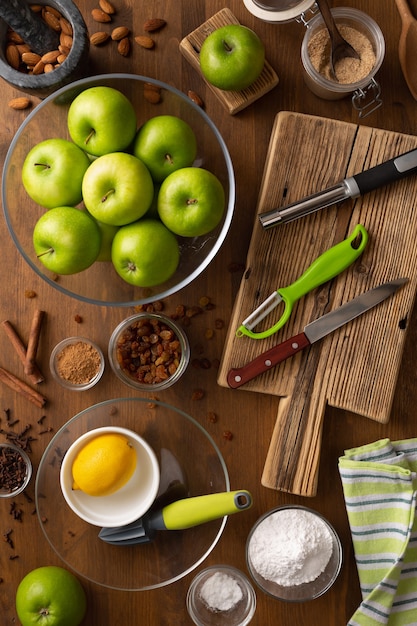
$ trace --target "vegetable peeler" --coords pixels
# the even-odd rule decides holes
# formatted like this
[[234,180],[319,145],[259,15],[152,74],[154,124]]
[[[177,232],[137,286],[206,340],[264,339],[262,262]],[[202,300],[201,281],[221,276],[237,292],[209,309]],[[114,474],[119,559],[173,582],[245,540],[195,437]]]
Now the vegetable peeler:
[[[352,264],[362,253],[366,246],[368,239],[368,233],[362,225],[358,224],[350,236],[326,251],[315,260],[295,282],[288,286],[275,291],[254,311],[244,320],[236,332],[236,336],[240,337],[244,335],[256,339],[262,339],[270,336],[276,332],[288,321],[295,303],[302,297],[315,288],[330,280],[339,274]],[[284,310],[278,321],[268,329],[257,332],[252,331],[266,316],[282,302],[284,303]]]
[[243,490],[228,492],[224,492],[186,498],[175,501],[162,508],[150,511],[138,520],[127,525],[119,527],[101,529],[98,536],[107,543],[117,545],[131,545],[152,542],[158,530],[183,530],[241,511],[248,509],[252,506],[252,497],[249,491]]

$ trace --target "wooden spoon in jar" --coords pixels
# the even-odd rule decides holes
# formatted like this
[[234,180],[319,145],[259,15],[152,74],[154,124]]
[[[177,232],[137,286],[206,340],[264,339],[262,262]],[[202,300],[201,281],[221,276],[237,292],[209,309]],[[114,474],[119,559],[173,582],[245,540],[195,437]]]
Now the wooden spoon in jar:
[[318,6],[324,22],[329,32],[331,46],[330,57],[330,71],[333,79],[337,81],[337,78],[335,68],[338,62],[345,58],[351,58],[360,59],[360,55],[358,53],[342,36],[336,24],[327,0],[316,0]]
[[395,0],[402,22],[402,28],[399,43],[399,59],[403,74],[413,98],[417,100],[417,65],[416,61],[417,49],[417,21],[411,10],[407,0]]

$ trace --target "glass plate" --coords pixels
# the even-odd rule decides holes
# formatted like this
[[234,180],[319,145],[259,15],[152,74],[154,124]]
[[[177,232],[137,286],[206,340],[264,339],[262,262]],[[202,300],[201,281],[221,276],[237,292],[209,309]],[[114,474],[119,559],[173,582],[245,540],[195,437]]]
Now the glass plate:
[[87,523],[74,514],[65,502],[60,487],[60,467],[62,459],[70,445],[81,435],[91,429],[106,426],[119,426],[136,431],[154,448],[161,466],[161,490],[166,491],[159,499],[162,505],[182,497],[229,491],[230,484],[226,465],[218,448],[208,433],[191,417],[182,411],[163,402],[141,398],[121,398],[100,403],[86,409],[72,418],[56,433],[43,454],[36,477],[35,492],[37,513],[43,531],[49,543],[62,560],[76,573],[97,584],[115,589],[137,591],[161,587],[172,583],[188,574],[204,561],[218,542],[226,524],[227,516],[183,531],[159,531],[152,542],[130,546],[116,546],[108,544],[98,538],[98,528]]

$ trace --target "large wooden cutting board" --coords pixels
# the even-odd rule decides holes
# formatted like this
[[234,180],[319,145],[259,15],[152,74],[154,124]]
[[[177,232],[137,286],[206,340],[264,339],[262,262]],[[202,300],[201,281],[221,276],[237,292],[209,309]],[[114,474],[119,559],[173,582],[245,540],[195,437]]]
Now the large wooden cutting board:
[[[280,397],[278,414],[261,481],[267,487],[311,497],[316,493],[323,421],[326,405],[342,408],[383,423],[389,420],[406,335],[407,323],[414,303],[417,277],[417,176],[413,175],[396,183],[379,189],[355,200],[350,200],[287,224],[264,231],[256,216],[244,274],[233,311],[218,377],[219,384],[226,387],[228,370],[242,366],[265,350],[301,331],[305,324],[380,283],[399,277],[408,277],[411,281],[393,297],[319,342],[233,392],[242,393],[246,390],[272,394]],[[332,185],[349,176],[417,147],[417,137],[303,114],[282,112],[277,115],[272,133],[259,196],[257,213],[288,204]],[[272,337],[261,340],[235,336],[236,330],[244,319],[277,288],[289,285],[323,252],[348,236],[359,222],[363,224],[369,233],[369,242],[362,256],[337,278],[315,290],[299,301],[286,325]],[[282,311],[277,309],[262,323],[267,327],[277,320]]]

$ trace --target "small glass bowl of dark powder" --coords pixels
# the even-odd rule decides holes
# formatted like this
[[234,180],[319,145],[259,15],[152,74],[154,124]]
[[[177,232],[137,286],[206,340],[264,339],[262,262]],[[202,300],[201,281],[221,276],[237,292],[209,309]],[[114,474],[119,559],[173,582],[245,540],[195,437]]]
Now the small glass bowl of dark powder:
[[65,339],[56,345],[52,351],[50,358],[50,369],[54,379],[67,389],[81,391],[89,389],[95,385],[99,381],[103,374],[105,366],[105,362],[103,353],[99,346],[92,341],[82,337],[71,337]]
[[8,443],[0,443],[0,498],[13,497],[18,495],[27,487],[32,475],[32,463],[26,452],[14,444]]
[[234,567],[226,565],[216,565],[208,567],[195,576],[188,591],[186,602],[189,614],[194,623],[198,626],[246,626],[253,618],[256,608],[256,594],[248,578],[239,570]]

